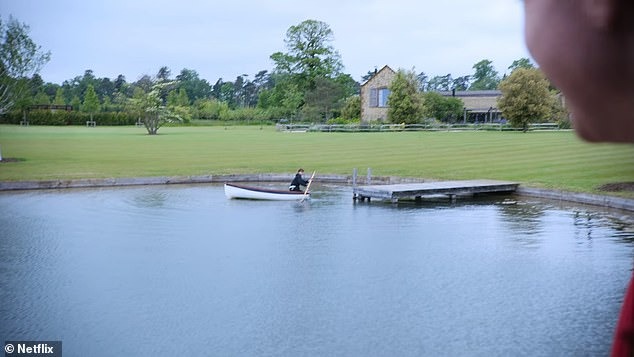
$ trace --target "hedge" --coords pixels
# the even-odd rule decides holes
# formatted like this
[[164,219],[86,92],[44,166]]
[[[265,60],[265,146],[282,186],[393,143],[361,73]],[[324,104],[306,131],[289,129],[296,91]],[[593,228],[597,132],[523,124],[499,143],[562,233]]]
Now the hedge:
[[[33,110],[27,113],[27,119],[30,125],[49,125],[53,126],[74,125],[85,125],[90,119],[90,114],[85,112],[67,111]],[[115,126],[122,125],[134,125],[137,121],[138,115],[127,112],[102,112],[93,114],[93,119],[97,125]],[[0,116],[0,124],[19,124],[23,119],[23,114],[17,111],[13,111]]]

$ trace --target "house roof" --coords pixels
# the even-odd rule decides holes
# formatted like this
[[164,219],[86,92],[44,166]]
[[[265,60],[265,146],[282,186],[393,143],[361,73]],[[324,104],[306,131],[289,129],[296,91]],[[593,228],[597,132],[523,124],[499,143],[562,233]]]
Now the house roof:
[[372,81],[376,76],[384,71],[388,71],[392,73],[393,74],[397,73],[387,65],[385,65],[379,70],[377,72],[376,68],[375,71],[374,75],[361,85],[362,87],[366,85],[368,83]]
[[463,101],[465,109],[472,112],[482,112],[497,111],[497,99],[501,96],[501,92],[498,90],[483,90],[479,91],[443,91],[438,93],[446,97],[454,97],[459,98]]
[[455,91],[455,93],[452,91],[439,91],[438,93],[444,96],[467,97],[497,97],[501,96],[501,91],[497,90],[475,90],[471,91]]

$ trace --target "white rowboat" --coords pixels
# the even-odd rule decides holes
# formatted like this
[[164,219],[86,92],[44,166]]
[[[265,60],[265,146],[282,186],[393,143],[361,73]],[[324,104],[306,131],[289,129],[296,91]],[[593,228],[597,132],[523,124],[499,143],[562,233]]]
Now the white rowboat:
[[244,199],[267,200],[301,200],[310,198],[310,193],[305,194],[301,191],[277,190],[276,189],[260,188],[238,185],[229,183],[225,183],[224,188],[225,196],[230,199]]

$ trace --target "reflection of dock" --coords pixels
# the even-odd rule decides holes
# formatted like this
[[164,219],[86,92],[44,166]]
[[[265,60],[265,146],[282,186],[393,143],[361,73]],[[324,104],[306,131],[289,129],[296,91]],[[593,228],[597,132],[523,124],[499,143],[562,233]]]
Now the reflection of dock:
[[459,195],[470,195],[482,193],[499,193],[514,192],[520,184],[512,182],[489,180],[465,180],[463,181],[448,181],[416,183],[385,185],[375,185],[357,186],[353,188],[353,198],[362,201],[366,199],[370,202],[370,198],[386,199],[396,203],[399,199],[420,199],[424,196],[437,195],[445,195],[452,199]]

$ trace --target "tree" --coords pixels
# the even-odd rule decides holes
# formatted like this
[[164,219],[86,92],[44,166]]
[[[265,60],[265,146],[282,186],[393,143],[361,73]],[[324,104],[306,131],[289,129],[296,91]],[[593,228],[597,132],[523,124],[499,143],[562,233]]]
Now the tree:
[[101,107],[101,111],[104,112],[109,112],[114,111],[115,107],[112,102],[109,96],[104,96],[103,99]]
[[29,30],[28,26],[19,22],[11,16],[6,26],[0,17],[0,115],[10,110],[23,95],[27,95],[28,87],[28,82],[21,79],[30,77],[37,73],[50,60],[50,52],[43,52],[40,46],[36,45],[28,35]]
[[178,89],[185,88],[188,98],[192,101],[199,99],[207,98],[211,95],[212,89],[211,85],[205,80],[199,78],[199,74],[194,70],[183,68],[180,73],[180,74],[176,76],[177,83],[175,84]]
[[80,96],[74,95],[76,96],[73,96],[70,102],[73,109],[74,110],[78,110],[81,106],[81,101],[79,97]]
[[498,107],[502,112],[503,116],[507,118],[513,126],[521,128],[525,131],[528,131],[528,125],[532,122],[540,121],[546,118],[551,114],[552,100],[549,90],[549,83],[541,71],[533,68],[518,68],[508,77],[500,83],[499,87],[503,95],[498,100]]
[[141,88],[136,88],[134,96],[131,100],[132,107],[141,115],[145,127],[149,135],[156,135],[159,128],[166,123],[182,120],[177,116],[175,115],[163,105],[160,95],[163,86],[169,86],[171,82],[164,82],[162,83],[154,83],[152,86],[150,91],[146,93]]
[[342,97],[343,87],[331,79],[319,77],[315,79],[315,88],[305,93],[305,104],[304,109],[309,108],[307,112],[316,114],[316,116],[310,116],[306,119],[315,120],[323,119],[326,121],[330,119],[333,113],[333,110],[341,106],[340,99]]
[[177,100],[176,102],[177,106],[181,106],[185,107],[190,105],[190,101],[186,91],[184,88],[180,88],[178,93]]
[[367,74],[361,77],[361,82],[364,83],[371,79],[373,76],[377,74],[378,70],[376,68],[373,70],[371,70],[367,72]]
[[361,99],[359,95],[353,95],[355,96],[348,97],[345,101],[344,105],[341,112],[341,117],[346,120],[352,121],[353,120],[360,120],[361,114]]
[[451,89],[454,89],[458,91],[465,91],[467,90],[469,86],[469,82],[471,78],[471,76],[467,75],[466,76],[462,76],[454,79],[453,82],[453,88]]
[[422,99],[418,90],[418,86],[419,82],[414,71],[409,71],[399,70],[389,88],[390,92],[388,99],[389,108],[388,109],[388,120],[393,123],[399,123],[412,124],[419,123],[423,116],[423,110]]
[[429,79],[428,75],[424,72],[420,72],[417,76],[417,77],[419,84],[419,91],[423,92],[426,91],[428,86],[427,86]]
[[492,61],[484,59],[474,65],[473,68],[476,71],[472,77],[473,81],[469,89],[470,90],[492,90],[496,89],[500,81],[498,74],[498,72],[493,68]]
[[452,85],[454,81],[451,75],[452,74],[448,74],[444,76],[435,76],[428,81],[427,86],[427,91],[448,91],[452,89]]
[[456,118],[460,116],[463,112],[464,105],[461,99],[453,97],[445,97],[436,92],[425,92],[423,95],[423,101],[424,113],[426,117],[435,119],[446,122],[455,122]]
[[333,40],[333,33],[329,26],[324,22],[313,20],[306,20],[301,23],[291,27],[287,30],[285,42],[288,52],[286,53],[277,52],[270,56],[275,63],[277,72],[290,74],[296,77],[296,83],[302,91],[314,89],[316,77],[325,77],[332,78],[339,74],[344,65],[341,64],[340,55],[331,44]]
[[33,100],[35,104],[48,105],[50,104],[50,98],[42,91],[38,91]]
[[90,113],[90,120],[93,121],[93,114],[99,110],[100,103],[94,88],[92,85],[88,85],[86,92],[84,96],[84,102],[83,100],[82,110]]
[[334,78],[334,80],[341,88],[341,93],[342,97],[339,99],[343,99],[351,96],[360,94],[360,84],[352,78],[349,74],[345,74],[341,73]]
[[528,69],[535,68],[534,66],[528,58],[520,58],[520,59],[513,61],[513,63],[507,68],[512,72],[519,68],[526,68]]
[[270,78],[273,86],[269,89],[265,89],[261,91],[258,100],[258,107],[263,109],[276,110],[279,115],[288,116],[293,116],[297,114],[304,102],[304,92],[300,91],[298,84],[292,80],[292,76],[288,74],[273,73]]
[[125,76],[119,74],[114,82],[114,91],[119,92],[123,92],[127,83],[126,84]]
[[159,70],[156,77],[159,82],[166,82],[170,80],[171,71],[170,70],[167,66],[164,66],[159,69]]
[[53,103],[55,105],[65,105],[66,103],[64,97],[64,91],[62,87],[61,87],[57,89]]

